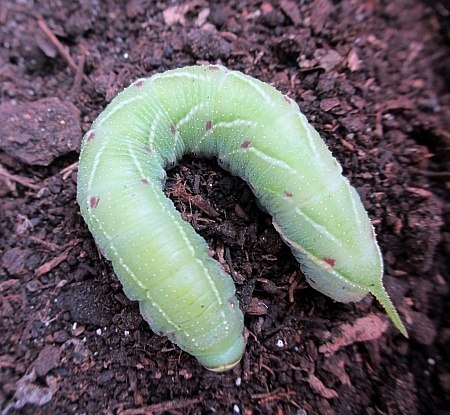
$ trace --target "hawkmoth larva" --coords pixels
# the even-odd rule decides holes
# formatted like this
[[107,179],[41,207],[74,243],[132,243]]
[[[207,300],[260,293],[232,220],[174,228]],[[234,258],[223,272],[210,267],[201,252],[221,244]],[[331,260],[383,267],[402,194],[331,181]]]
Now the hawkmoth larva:
[[272,215],[274,226],[291,249],[310,285],[337,301],[358,301],[369,292],[376,296],[400,331],[406,336],[406,331],[382,284],[383,265],[374,231],[358,195],[341,173],[342,169],[318,134],[308,123],[295,102],[272,87],[251,77],[218,65],[189,67],[170,71],[137,81],[118,95],[99,116],[83,139],[78,178],[78,199],[82,214],[101,249],[111,261],[128,297],[139,302],[142,313],[154,331],[165,335],[184,350],[193,355],[208,369],[222,371],[234,366],[240,359],[244,351],[243,318],[236,299],[233,281],[207,253],[207,244],[182,218],[172,203],[162,192],[166,168],[187,153],[217,158],[223,167],[246,180],[261,204]]

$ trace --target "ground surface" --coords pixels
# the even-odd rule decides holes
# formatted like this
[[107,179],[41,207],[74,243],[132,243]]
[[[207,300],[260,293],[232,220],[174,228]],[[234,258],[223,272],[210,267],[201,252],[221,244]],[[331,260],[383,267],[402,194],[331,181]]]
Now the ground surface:
[[[219,413],[266,414],[450,414],[450,337],[449,304],[450,208],[449,201],[450,111],[449,4],[444,2],[342,0],[291,1],[159,2],[148,0],[115,1],[20,0],[0,2],[0,79],[1,83],[0,182],[0,411],[10,414],[138,414],[149,413],[200,414]],[[358,304],[338,304],[308,287],[296,263],[243,182],[221,170],[214,161],[187,159],[170,172],[166,190],[186,219],[205,237],[216,258],[234,275],[249,337],[243,361],[233,370],[222,375],[209,372],[167,340],[152,333],[139,314],[137,305],[126,298],[108,262],[100,256],[79,212],[76,200],[76,165],[81,137],[107,103],[134,79],[173,68],[217,61],[267,82],[294,98],[343,166],[346,175],[359,192],[376,229],[385,261],[385,284],[410,333],[409,341],[399,334],[371,295]]]

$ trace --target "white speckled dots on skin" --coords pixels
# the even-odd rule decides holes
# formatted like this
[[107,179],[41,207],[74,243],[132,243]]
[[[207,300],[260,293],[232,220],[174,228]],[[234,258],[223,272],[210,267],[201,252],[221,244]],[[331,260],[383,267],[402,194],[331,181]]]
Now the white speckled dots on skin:
[[243,317],[237,303],[233,281],[207,253],[207,245],[182,218],[162,191],[166,166],[172,166],[186,153],[216,158],[223,167],[247,181],[262,205],[273,217],[274,225],[293,252],[312,287],[339,301],[358,301],[368,292],[373,293],[383,305],[400,331],[406,332],[382,284],[382,260],[370,221],[356,192],[341,174],[341,168],[315,130],[310,126],[294,101],[267,85],[248,76],[216,65],[178,69],[137,81],[117,96],[93,124],[83,141],[78,178],[78,200],[83,216],[102,251],[110,259],[129,299],[140,301],[141,311],[154,331],[166,335],[183,349],[192,354],[208,369],[220,371],[228,369],[239,361],[244,350]]

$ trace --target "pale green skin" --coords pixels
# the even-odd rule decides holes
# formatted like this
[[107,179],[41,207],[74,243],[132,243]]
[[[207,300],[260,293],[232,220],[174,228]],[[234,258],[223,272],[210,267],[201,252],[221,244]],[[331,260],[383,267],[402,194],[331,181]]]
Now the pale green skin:
[[383,265],[373,228],[358,195],[341,173],[342,169],[318,134],[308,123],[295,102],[270,86],[241,73],[218,66],[197,66],[170,71],[137,81],[117,96],[93,124],[83,141],[78,174],[78,199],[82,214],[101,249],[111,261],[128,297],[140,301],[141,311],[154,331],[165,335],[184,350],[194,355],[206,368],[218,371],[227,370],[240,360],[245,346],[243,335],[243,317],[236,300],[234,282],[207,253],[207,244],[182,218],[172,203],[162,192],[166,168],[187,153],[217,158],[224,168],[247,181],[262,206],[272,215],[274,226],[291,249],[308,281],[313,287],[337,301],[358,301],[369,292],[376,296],[401,332],[406,336],[406,331],[382,284]]

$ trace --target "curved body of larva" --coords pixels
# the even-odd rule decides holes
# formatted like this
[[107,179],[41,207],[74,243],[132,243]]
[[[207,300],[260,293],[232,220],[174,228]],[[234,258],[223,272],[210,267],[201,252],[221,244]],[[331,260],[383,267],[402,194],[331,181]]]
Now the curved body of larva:
[[377,297],[402,333],[406,332],[382,285],[382,259],[370,221],[356,192],[341,174],[341,168],[317,133],[308,123],[295,102],[268,85],[243,74],[215,65],[182,68],[136,81],[116,97],[94,123],[83,139],[78,178],[78,199],[82,214],[101,249],[110,260],[129,298],[140,302],[141,311],[154,331],[166,335],[184,350],[194,355],[206,368],[219,371],[228,369],[239,361],[244,350],[243,317],[237,303],[233,281],[207,253],[207,244],[182,218],[162,191],[166,168],[187,153],[217,158],[224,168],[246,180],[260,202],[273,217],[274,226],[291,248],[311,286],[338,301],[358,301],[369,291]]

